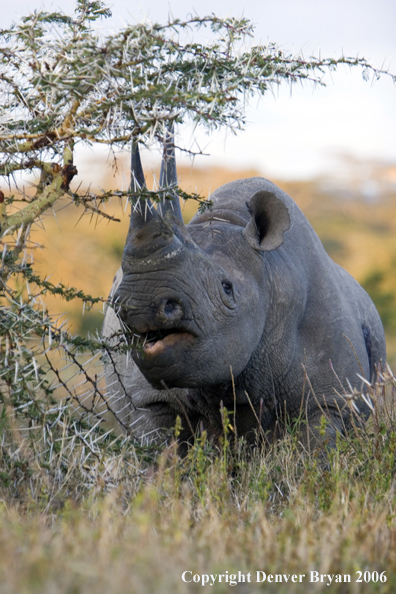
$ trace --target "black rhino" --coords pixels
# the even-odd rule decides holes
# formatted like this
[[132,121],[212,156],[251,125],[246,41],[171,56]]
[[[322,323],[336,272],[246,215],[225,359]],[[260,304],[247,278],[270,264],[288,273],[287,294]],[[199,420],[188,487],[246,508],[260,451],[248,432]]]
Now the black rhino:
[[[371,381],[375,378],[376,366],[386,358],[383,327],[375,306],[363,288],[344,270],[330,259],[315,232],[300,209],[288,195],[268,180],[257,177],[230,182],[212,193],[213,206],[184,225],[178,199],[168,199],[155,210],[142,201],[134,206],[120,270],[115,277],[111,295],[115,308],[107,307],[102,333],[109,337],[120,328],[118,316],[127,327],[145,339],[144,347],[116,357],[116,369],[108,365],[106,381],[111,404],[129,434],[147,442],[164,437],[164,431],[175,426],[177,414],[182,420],[181,442],[190,439],[202,429],[215,436],[222,433],[222,406],[226,407],[237,434],[251,441],[255,439],[259,425],[270,440],[280,433],[284,419],[304,418],[300,431],[300,441],[309,448],[324,440],[333,445],[337,432],[345,433],[351,425],[352,407],[345,396],[363,385],[361,377]],[[169,136],[164,151],[160,185],[167,186],[177,182],[174,152]],[[145,181],[136,144],[131,154],[133,182],[143,186]],[[358,406],[363,419],[369,414],[369,406],[362,400]],[[325,435],[320,427],[323,414],[327,420]]]

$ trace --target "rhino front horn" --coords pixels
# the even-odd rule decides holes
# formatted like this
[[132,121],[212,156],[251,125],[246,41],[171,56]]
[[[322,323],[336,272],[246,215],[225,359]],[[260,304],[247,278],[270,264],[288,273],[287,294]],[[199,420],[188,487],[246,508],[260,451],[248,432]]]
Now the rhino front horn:
[[163,158],[162,160],[160,176],[160,188],[167,189],[169,188],[169,192],[164,193],[163,201],[158,207],[158,211],[164,218],[170,214],[179,221],[183,221],[179,198],[176,193],[177,192],[172,191],[172,186],[177,185],[177,176],[175,154],[174,136],[175,137],[173,123],[169,130],[165,130],[164,141]]

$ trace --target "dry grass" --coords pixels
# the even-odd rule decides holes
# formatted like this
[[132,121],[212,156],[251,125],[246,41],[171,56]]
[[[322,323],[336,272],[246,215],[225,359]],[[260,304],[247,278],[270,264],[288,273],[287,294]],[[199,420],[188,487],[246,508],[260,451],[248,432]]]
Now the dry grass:
[[[186,570],[196,574],[251,574],[251,584],[238,583],[237,592],[263,592],[263,585],[255,582],[257,570],[272,574],[306,574],[301,583],[265,583],[265,592],[394,592],[396,585],[396,493],[395,488],[396,406],[396,380],[387,373],[388,394],[384,400],[384,385],[376,387],[374,416],[365,429],[340,442],[336,450],[329,453],[327,463],[319,456],[301,451],[293,433],[270,450],[247,450],[243,443],[223,445],[218,450],[201,437],[183,460],[178,457],[175,443],[158,452],[140,449],[127,440],[103,444],[93,453],[78,439],[70,450],[63,445],[48,458],[37,448],[28,450],[3,428],[2,484],[0,510],[0,576],[2,593],[138,593],[200,591],[202,584],[184,583],[181,576]],[[310,571],[351,576],[351,583],[313,583],[309,581]],[[386,583],[356,583],[357,571],[386,572]],[[230,584],[217,582],[210,591],[227,592]]]
[[[354,583],[357,570],[385,571],[388,579],[385,584],[347,584],[333,584],[330,592],[394,592],[396,564],[393,492],[388,492],[382,502],[373,504],[368,490],[342,481],[329,511],[322,513],[306,496],[303,484],[299,486],[280,516],[269,513],[267,504],[259,501],[239,507],[230,484],[221,483],[222,489],[219,494],[218,475],[212,471],[208,479],[217,483],[215,488],[202,503],[193,496],[194,488],[188,483],[177,493],[166,478],[159,475],[152,484],[144,486],[125,511],[113,495],[77,508],[70,504],[57,516],[25,512],[21,514],[14,508],[2,510],[0,532],[2,592],[78,593],[165,592],[199,591],[200,585],[182,583],[181,575],[187,570],[198,574],[251,573],[254,578],[256,570],[276,574],[308,574],[312,570],[328,574],[349,574]],[[327,584],[309,584],[308,579],[292,588],[294,592],[314,592],[327,591]],[[290,592],[290,584],[277,583],[269,591]],[[227,591],[229,584],[216,584],[213,590],[217,592]],[[251,583],[248,592],[262,591],[260,584]]]

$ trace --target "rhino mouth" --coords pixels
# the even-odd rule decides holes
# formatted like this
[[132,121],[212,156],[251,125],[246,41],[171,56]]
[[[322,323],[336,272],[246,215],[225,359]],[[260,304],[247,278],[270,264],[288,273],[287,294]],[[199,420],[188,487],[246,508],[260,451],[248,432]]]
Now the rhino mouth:
[[190,342],[195,338],[192,332],[179,328],[166,329],[150,330],[144,334],[140,334],[143,341],[143,351],[145,355],[150,356],[158,355],[167,349],[176,346],[181,346]]
[[143,341],[143,344],[150,343],[154,343],[162,340],[168,336],[172,334],[176,334],[181,332],[179,329],[175,328],[164,330],[166,329],[152,330],[140,335]]

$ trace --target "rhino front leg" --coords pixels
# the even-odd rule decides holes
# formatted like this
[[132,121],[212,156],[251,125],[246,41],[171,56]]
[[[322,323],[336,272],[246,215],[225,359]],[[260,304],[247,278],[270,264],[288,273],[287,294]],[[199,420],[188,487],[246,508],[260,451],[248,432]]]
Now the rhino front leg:
[[317,410],[308,415],[306,423],[303,423],[299,432],[299,440],[305,449],[311,452],[318,448],[335,448],[337,438],[337,434],[341,434],[345,435],[346,427],[345,422],[338,411],[327,410],[327,411]]

